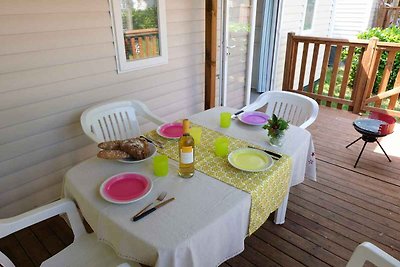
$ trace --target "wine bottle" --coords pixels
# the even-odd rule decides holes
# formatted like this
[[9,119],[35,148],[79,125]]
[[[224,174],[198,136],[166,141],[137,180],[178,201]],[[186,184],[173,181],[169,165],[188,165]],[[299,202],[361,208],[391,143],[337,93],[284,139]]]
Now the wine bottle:
[[183,177],[184,178],[189,178],[193,176],[194,172],[194,166],[195,152],[194,141],[193,137],[189,135],[190,122],[188,119],[184,119],[183,122],[183,135],[179,140],[179,167],[178,172],[179,176]]

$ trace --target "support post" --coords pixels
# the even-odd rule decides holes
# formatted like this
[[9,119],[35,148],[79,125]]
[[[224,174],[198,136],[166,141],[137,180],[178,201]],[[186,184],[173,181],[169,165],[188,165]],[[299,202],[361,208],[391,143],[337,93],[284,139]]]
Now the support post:
[[294,88],[289,88],[290,84],[291,73],[292,69],[291,63],[292,59],[293,43],[293,38],[295,34],[294,32],[289,32],[287,36],[286,54],[285,57],[284,74],[283,79],[282,90],[285,90],[292,89]]
[[355,92],[354,105],[353,113],[359,114],[363,107],[364,98],[368,97],[365,92],[367,84],[372,77],[372,68],[374,57],[376,50],[378,38],[374,37],[370,39],[370,40],[362,58],[360,69],[358,71],[360,72],[359,79],[356,84],[356,88],[354,88]]
[[217,50],[216,52],[217,44],[217,0],[206,0],[205,3],[206,6],[205,11],[205,105],[205,109],[209,109],[215,107],[216,87],[216,58]]

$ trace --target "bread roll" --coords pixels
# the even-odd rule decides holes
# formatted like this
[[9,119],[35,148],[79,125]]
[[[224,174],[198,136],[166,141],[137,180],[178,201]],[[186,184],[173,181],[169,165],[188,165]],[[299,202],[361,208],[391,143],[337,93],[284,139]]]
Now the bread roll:
[[125,159],[130,157],[131,156],[127,153],[123,151],[119,150],[102,150],[98,152],[97,157],[105,159]]
[[129,154],[134,160],[140,160],[145,158],[149,156],[150,154],[150,148],[147,141],[145,139],[139,138],[130,138],[132,139],[123,140],[120,145],[120,149],[125,152]]

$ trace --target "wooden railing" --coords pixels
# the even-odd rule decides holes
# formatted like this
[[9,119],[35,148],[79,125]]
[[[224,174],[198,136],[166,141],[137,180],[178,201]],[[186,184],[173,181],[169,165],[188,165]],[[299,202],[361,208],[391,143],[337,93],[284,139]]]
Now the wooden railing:
[[127,59],[140,59],[153,57],[159,55],[159,38],[158,33],[159,33],[157,28],[152,28],[150,29],[128,30],[124,32],[125,45],[126,55]]
[[378,10],[377,16],[374,27],[386,28],[392,25],[399,26],[400,19],[399,21],[400,13],[400,7],[391,7],[387,6],[382,2],[379,7]]
[[[293,33],[288,33],[283,84],[283,90],[292,91],[306,95],[315,99],[320,103],[324,101],[327,106],[331,107],[334,102],[337,109],[343,109],[345,104],[351,112],[357,113],[374,110],[400,117],[400,111],[395,110],[400,91],[400,74],[398,73],[393,89],[387,90],[390,75],[392,71],[396,55],[400,50],[400,44],[380,42],[375,38],[368,40],[351,40],[301,36],[297,36]],[[382,56],[388,56],[379,86],[375,96],[373,90],[378,71]],[[335,50],[332,67],[328,66],[331,50]],[[353,70],[354,81],[352,86],[349,85],[349,77]],[[344,60],[341,57],[343,49],[347,49],[347,56]],[[339,70],[342,74],[342,79],[338,78]],[[301,62],[298,69],[297,61]],[[329,72],[330,80],[326,78]],[[307,76],[308,82],[304,83]]]

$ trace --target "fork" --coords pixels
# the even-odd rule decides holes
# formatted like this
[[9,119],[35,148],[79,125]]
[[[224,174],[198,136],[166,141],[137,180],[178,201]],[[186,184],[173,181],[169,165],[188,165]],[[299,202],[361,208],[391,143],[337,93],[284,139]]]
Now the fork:
[[135,215],[132,217],[136,217],[140,215],[147,210],[150,206],[154,204],[155,206],[156,202],[155,204],[156,201],[159,202],[163,201],[167,194],[168,193],[164,191],[160,193],[156,200],[151,203],[145,207]]

